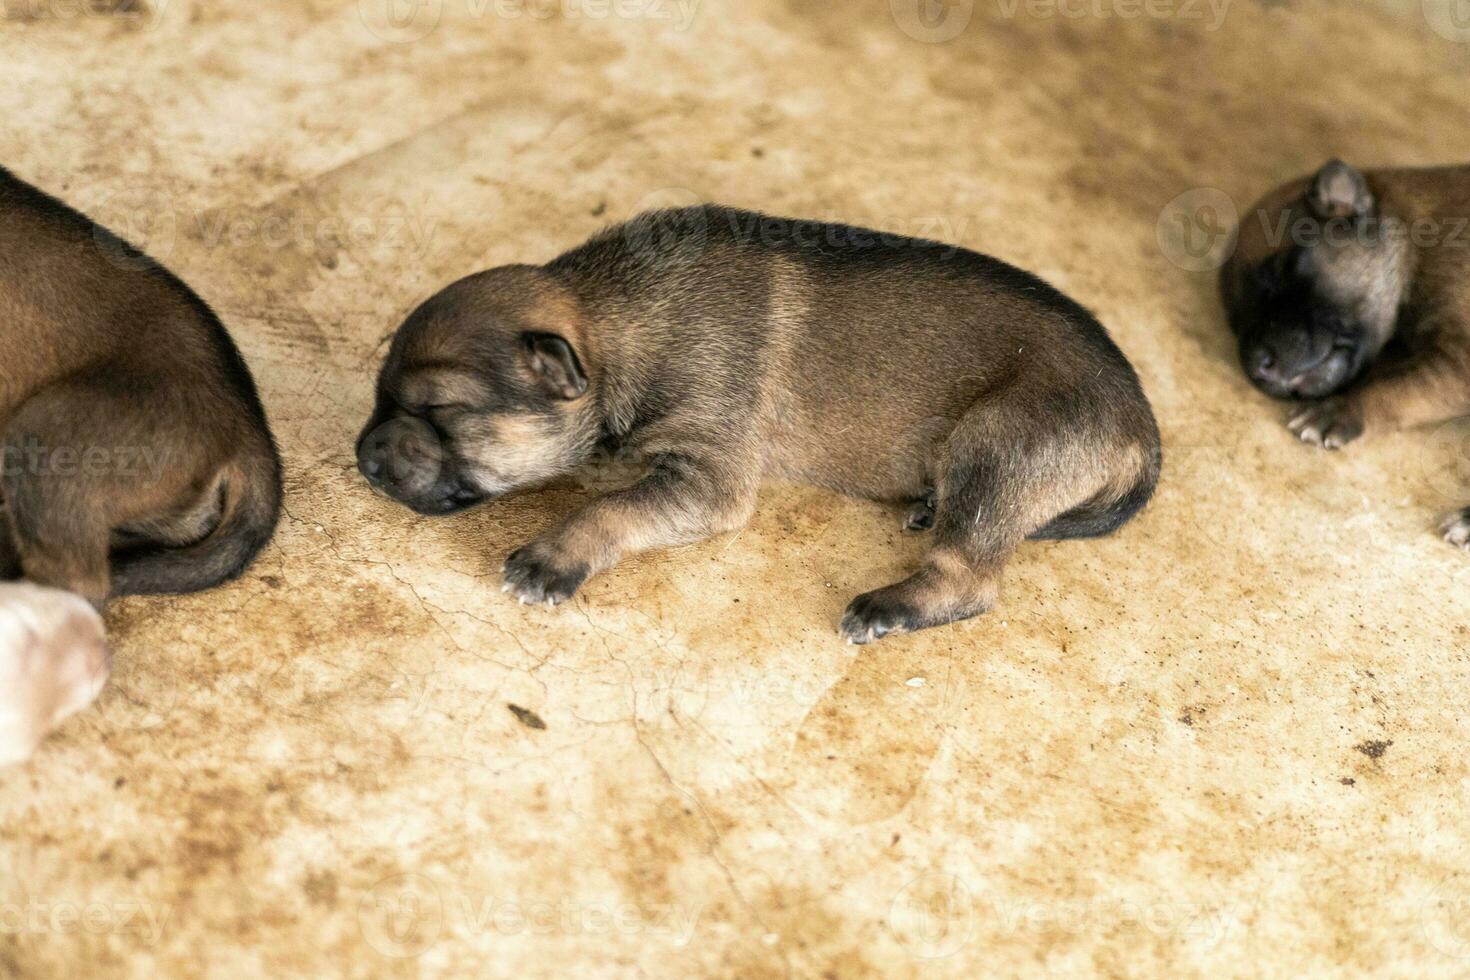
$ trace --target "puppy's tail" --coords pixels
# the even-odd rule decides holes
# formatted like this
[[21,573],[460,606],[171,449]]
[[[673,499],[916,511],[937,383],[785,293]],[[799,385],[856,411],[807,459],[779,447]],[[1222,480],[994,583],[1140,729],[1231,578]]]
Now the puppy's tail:
[[239,577],[272,536],[281,511],[282,485],[279,459],[272,444],[265,452],[243,453],[224,467],[220,474],[221,515],[217,526],[200,541],[181,547],[149,547],[117,554],[113,567],[113,595],[185,594],[205,590]]
[[1153,496],[1160,475],[1162,458],[1159,446],[1155,445],[1139,452],[1139,464],[1127,489],[1121,495],[1112,490],[1105,490],[1085,503],[1059,516],[1032,534],[1029,538],[1040,540],[1058,540],[1096,538],[1111,534],[1125,524],[1144,508]]

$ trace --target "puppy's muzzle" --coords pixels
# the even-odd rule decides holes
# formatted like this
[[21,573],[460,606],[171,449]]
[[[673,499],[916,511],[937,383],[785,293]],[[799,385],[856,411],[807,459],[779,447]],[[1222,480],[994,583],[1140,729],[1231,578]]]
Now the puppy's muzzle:
[[1242,365],[1254,384],[1269,395],[1280,398],[1320,398],[1330,394],[1350,381],[1361,361],[1360,343],[1350,338],[1339,338],[1328,335],[1313,336],[1304,331],[1292,331],[1259,338],[1241,348]]
[[401,500],[415,499],[427,495],[438,481],[443,467],[443,446],[436,432],[427,422],[417,418],[399,417],[380,424],[363,435],[357,448],[359,470],[375,488]]
[[443,515],[463,509],[483,499],[484,495],[474,487],[467,486],[454,474],[448,452],[438,432],[422,419],[404,416],[391,419],[370,428],[359,441],[357,451],[359,469],[374,489],[424,515]]

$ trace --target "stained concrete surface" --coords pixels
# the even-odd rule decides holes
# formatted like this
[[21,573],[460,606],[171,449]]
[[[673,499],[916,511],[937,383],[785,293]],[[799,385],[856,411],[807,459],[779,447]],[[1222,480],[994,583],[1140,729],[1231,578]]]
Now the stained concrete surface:
[[[252,363],[287,459],[288,511],[276,540],[244,580],[206,596],[120,602],[108,614],[118,673],[95,709],[73,720],[25,767],[0,773],[0,974],[23,976],[616,976],[1465,975],[1470,972],[1470,859],[1465,822],[1468,559],[1432,534],[1435,515],[1470,500],[1467,426],[1388,436],[1329,457],[1290,438],[1284,412],[1243,383],[1196,244],[1264,189],[1338,154],[1368,166],[1470,158],[1470,46],[1436,3],[1253,2],[1070,5],[747,2],[437,2],[386,9],[378,0],[276,0],[249,5],[157,0],[115,13],[64,0],[3,0],[0,160],[159,254],[219,309]],[[836,641],[835,624],[849,597],[898,576],[920,550],[892,508],[772,485],[748,529],[701,545],[626,562],[556,613],[505,602],[495,574],[503,554],[589,497],[582,481],[442,520],[420,519],[366,492],[349,455],[386,334],[416,301],[452,278],[496,263],[544,259],[646,206],[700,199],[948,238],[1032,268],[1095,309],[1137,365],[1167,438],[1166,476],[1152,508],[1114,539],[1023,547],[992,616],[857,651]]]

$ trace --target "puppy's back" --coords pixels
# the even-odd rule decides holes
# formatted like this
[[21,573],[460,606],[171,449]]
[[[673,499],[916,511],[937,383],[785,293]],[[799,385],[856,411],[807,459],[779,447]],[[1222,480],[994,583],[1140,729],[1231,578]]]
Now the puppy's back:
[[671,341],[706,373],[728,360],[748,378],[752,368],[775,364],[786,368],[780,383],[813,402],[814,408],[954,414],[970,404],[978,392],[1024,372],[1042,387],[1065,388],[1115,404],[1145,403],[1134,369],[1091,312],[1039,278],[995,258],[952,245],[846,225],[780,218],[714,205],[646,213],[602,233],[551,263],[548,269],[576,282],[582,295],[617,312],[612,321],[650,331],[655,346]]
[[1129,363],[1089,311],[1036,276],[996,259],[958,246],[842,224],[782,218],[712,204],[647,213],[605,231],[551,263],[549,268],[589,284],[596,291],[646,303],[679,300],[681,309],[702,305],[701,296],[723,302],[737,295],[752,303],[765,301],[796,272],[811,289],[804,297],[828,315],[809,318],[806,330],[852,341],[855,329],[870,330],[873,340],[893,339],[898,331],[923,356],[942,355],[950,344],[963,343],[970,352],[996,354],[1016,333],[1029,332],[1042,319],[1056,342],[1075,345],[1110,368],[1131,373]]

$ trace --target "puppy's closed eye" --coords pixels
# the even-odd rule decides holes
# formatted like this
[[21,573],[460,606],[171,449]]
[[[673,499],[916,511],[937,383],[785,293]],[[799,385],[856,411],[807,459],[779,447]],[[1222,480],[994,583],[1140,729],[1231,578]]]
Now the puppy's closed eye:
[[1264,298],[1273,297],[1281,291],[1282,284],[1277,263],[1273,260],[1268,260],[1256,268],[1254,276],[1254,283],[1257,293]]
[[1293,248],[1268,258],[1256,268],[1254,281],[1257,292],[1264,299],[1273,299],[1281,296],[1287,292],[1294,279],[1306,276],[1310,270],[1310,258],[1304,249]]
[[489,393],[482,381],[455,370],[448,370],[438,367],[420,367],[410,371],[404,378],[384,391],[384,395],[406,413],[422,415],[436,410],[473,407],[485,398]]

